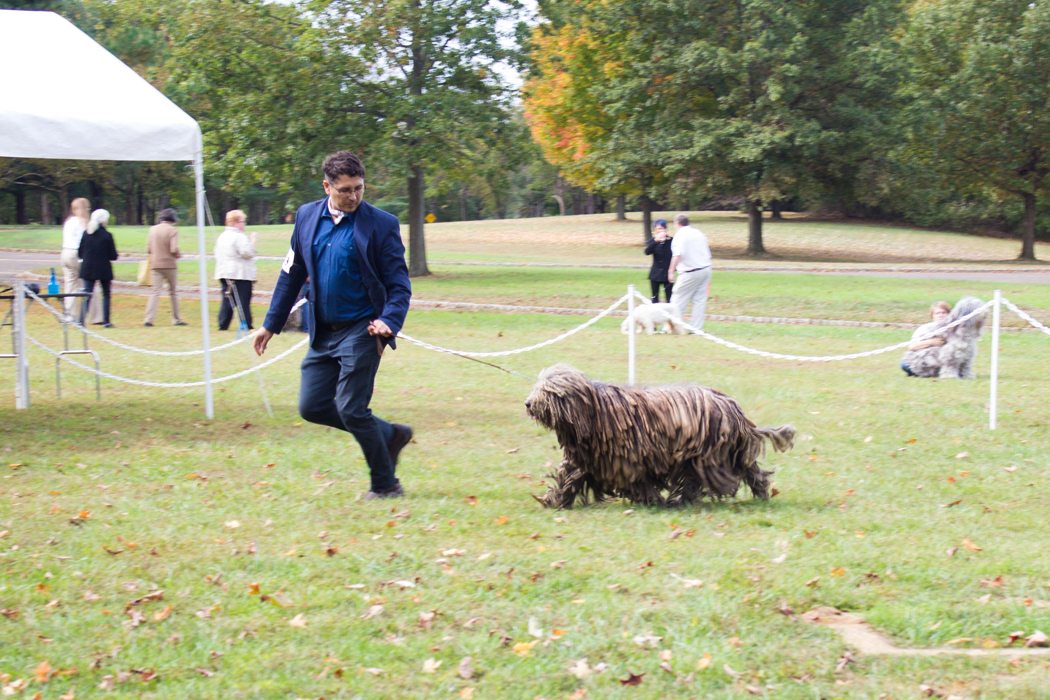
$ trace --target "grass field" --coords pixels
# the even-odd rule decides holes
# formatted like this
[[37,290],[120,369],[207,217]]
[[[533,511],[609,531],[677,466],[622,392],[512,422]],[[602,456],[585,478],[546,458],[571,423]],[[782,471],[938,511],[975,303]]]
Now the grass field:
[[[428,258],[432,261],[465,260],[638,264],[647,261],[640,248],[642,244],[639,215],[631,214],[628,222],[617,222],[612,214],[430,224],[426,227]],[[913,264],[1014,263],[1020,249],[1019,241],[875,224],[811,220],[797,215],[789,215],[783,221],[765,221],[765,241],[769,254],[753,264],[853,262],[871,264]],[[746,216],[731,212],[692,212],[693,223],[707,234],[715,258],[749,265],[744,252],[747,240]],[[53,227],[0,228],[0,247],[51,249],[61,248],[61,229]],[[283,256],[287,250],[291,225],[248,227],[260,233],[259,254]],[[115,226],[112,230],[121,253],[143,253],[147,228]],[[196,252],[196,233],[193,224],[181,222],[181,247],[186,254]],[[1037,258],[1050,259],[1050,244],[1037,244]],[[220,229],[209,229],[207,237],[209,254]],[[654,218],[671,218],[675,212],[655,213]]]
[[[1050,631],[1050,559],[1045,554],[1050,413],[1050,337],[1013,332],[1002,339],[999,430],[987,431],[988,339],[982,340],[976,382],[907,380],[896,367],[897,353],[844,363],[784,363],[741,354],[691,337],[643,336],[637,341],[640,382],[698,382],[731,393],[760,424],[794,423],[802,436],[791,453],[768,456],[780,494],[766,503],[741,499],[671,511],[609,504],[563,512],[544,511],[533,500],[558,452],[554,439],[527,418],[521,405],[531,386],[519,377],[403,343],[384,357],[373,408],[417,430],[398,470],[409,497],[399,502],[361,502],[368,478],[357,446],[344,434],[302,422],[296,412],[299,356],[268,368],[263,375],[276,418],[267,417],[253,376],[216,386],[216,419],[204,419],[201,391],[147,389],[103,381],[103,401],[95,403],[93,380],[75,368],[63,368],[63,400],[55,399],[53,360],[32,349],[32,409],[14,411],[12,372],[0,375],[0,468],[0,674],[29,681],[14,697],[299,698],[740,698],[920,698],[920,683],[965,698],[1048,698],[1049,659],[859,657],[839,672],[834,667],[846,648],[836,633],[801,622],[797,615],[820,603],[858,612],[902,646],[1005,646],[1012,631]],[[975,284],[725,273],[716,278],[715,305],[770,315],[779,310],[919,321],[928,302],[986,289]],[[566,305],[604,305],[622,293],[623,278],[598,272],[458,270],[417,284],[419,296],[564,300]],[[508,349],[547,339],[582,320],[555,316],[413,311],[405,330],[413,336],[463,350]],[[903,331],[707,323],[709,331],[756,348],[821,355],[881,347],[908,337]],[[558,345],[496,362],[527,375],[566,360],[601,380],[624,380],[627,342],[611,318]],[[115,300],[114,338],[137,345],[170,350],[196,347],[196,328],[140,328],[143,299],[122,295]],[[197,380],[196,360],[134,356],[95,342],[107,371],[144,379]],[[63,342],[57,326],[38,308],[30,314],[30,334],[56,348]],[[242,345],[214,356],[217,376],[247,367],[252,361]],[[1036,286],[1006,292],[1025,307],[1050,310],[1047,292]],[[567,669],[584,657],[593,673],[580,679]],[[303,336],[276,337],[271,354],[289,347]],[[182,315],[197,327],[200,311],[189,301]],[[640,685],[621,685],[632,674],[645,674]],[[468,655],[472,678],[457,674]]]

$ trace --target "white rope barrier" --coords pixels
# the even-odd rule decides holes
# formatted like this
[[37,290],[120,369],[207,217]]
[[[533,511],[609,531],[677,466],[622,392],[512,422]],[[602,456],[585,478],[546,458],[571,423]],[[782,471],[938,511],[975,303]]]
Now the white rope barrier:
[[[164,388],[186,388],[204,386],[206,381],[184,382],[151,382],[123,377],[89,367],[55,351],[30,336],[25,338],[40,349],[59,359],[98,376],[124,383],[141,386]],[[260,370],[283,359],[303,346],[310,340],[308,336],[295,345],[276,356],[251,368],[229,375],[211,379],[213,384],[232,380]]]
[[[62,323],[67,323],[76,329],[96,339],[122,349],[137,353],[156,356],[175,357],[195,356],[203,354],[203,349],[184,351],[161,351],[141,348],[125,344],[95,332],[76,322],[66,320],[62,314],[54,309],[42,299],[27,288],[26,294],[45,308]],[[258,329],[241,338],[228,343],[210,348],[211,353],[238,345],[255,336]],[[307,302],[305,298],[300,300],[292,307],[292,312]]]
[[554,338],[532,345],[507,351],[487,352],[474,352],[454,350],[431,344],[411,337],[399,332],[397,337],[424,348],[440,352],[472,358],[481,357],[496,357],[513,355],[527,352],[554,344],[587,328],[614,311],[628,299],[628,294],[624,296],[592,318],[580,325]]
[[[914,341],[910,340],[882,348],[856,353],[828,356],[808,356],[784,354],[759,350],[726,340],[690,325],[682,320],[671,317],[667,312],[662,312],[667,319],[679,324],[684,328],[706,339],[732,349],[762,357],[792,361],[813,362],[823,362],[849,360],[872,356],[904,348]],[[992,306],[994,302],[990,301],[974,311],[949,324],[928,333],[914,340],[924,340],[935,336],[977,315]],[[651,303],[651,301],[636,291],[636,295],[642,299],[644,303]]]
[[1001,301],[1006,307],[1032,326],[1037,329],[1050,336],[1050,328],[1040,322],[1005,298],[1002,298]]

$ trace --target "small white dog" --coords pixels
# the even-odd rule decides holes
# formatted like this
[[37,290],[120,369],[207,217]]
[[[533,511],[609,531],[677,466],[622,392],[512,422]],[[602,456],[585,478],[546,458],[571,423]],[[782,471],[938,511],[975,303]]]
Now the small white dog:
[[[635,333],[645,332],[648,336],[654,334],[658,325],[664,324],[663,328],[677,334],[687,334],[688,332],[683,326],[674,305],[667,303],[657,303],[653,304],[640,304],[634,308]],[[621,325],[621,331],[624,335],[629,333],[629,319],[625,319]]]

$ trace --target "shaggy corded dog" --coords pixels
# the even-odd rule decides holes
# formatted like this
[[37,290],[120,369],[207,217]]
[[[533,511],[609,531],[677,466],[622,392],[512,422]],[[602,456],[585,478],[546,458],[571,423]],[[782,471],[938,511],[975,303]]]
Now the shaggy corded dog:
[[528,414],[555,434],[565,454],[553,475],[555,483],[539,501],[547,507],[568,508],[577,500],[624,498],[634,503],[680,505],[705,497],[720,498],[734,496],[743,481],[757,498],[768,498],[771,473],[758,466],[767,438],[780,453],[792,448],[795,430],[790,424],[776,428],[760,428],[748,419],[735,399],[713,389],[695,386],[641,388],[616,386],[590,380],[569,365],[559,364],[544,370],[525,403]]
[[[946,340],[944,344],[906,353],[903,362],[908,365],[916,376],[964,379],[976,378],[973,368],[978,348],[978,342],[987,318],[986,311],[973,316],[962,323],[938,335]],[[943,324],[947,325],[978,310],[985,303],[976,297],[966,297],[957,302]]]

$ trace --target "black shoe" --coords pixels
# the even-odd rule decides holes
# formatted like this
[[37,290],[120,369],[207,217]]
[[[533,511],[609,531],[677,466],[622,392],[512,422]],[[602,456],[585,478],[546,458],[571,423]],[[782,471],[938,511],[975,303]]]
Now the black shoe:
[[413,434],[412,428],[408,425],[396,423],[392,425],[394,432],[392,439],[388,446],[392,467],[397,465],[400,453],[407,444],[411,441]]
[[103,323],[102,326],[104,328],[115,328],[115,325],[107,322],[108,323]]
[[145,322],[144,325],[146,327],[152,327],[155,325],[151,322]]
[[190,325],[186,322],[181,320],[173,324],[175,326],[186,326]]
[[371,490],[364,496],[362,500],[371,500],[404,497],[405,495],[404,490],[399,482],[395,487],[384,491],[376,492]]

